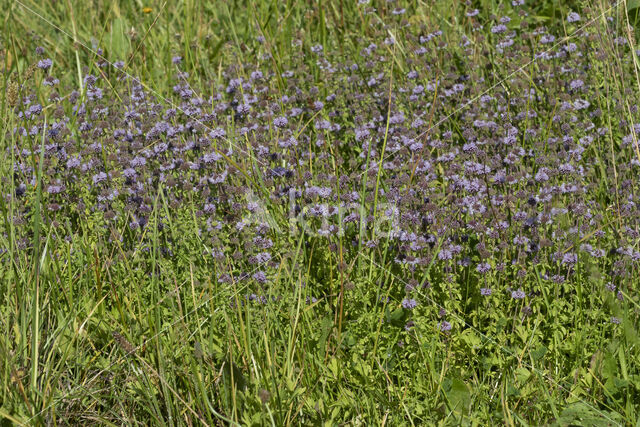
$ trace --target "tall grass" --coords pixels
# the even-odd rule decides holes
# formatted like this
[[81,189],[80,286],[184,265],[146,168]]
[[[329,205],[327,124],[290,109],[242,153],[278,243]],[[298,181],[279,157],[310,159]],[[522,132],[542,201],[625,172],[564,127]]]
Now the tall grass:
[[[637,220],[623,208],[632,198],[633,155],[640,161],[636,130],[638,71],[632,4],[539,2],[523,6],[528,16],[517,15],[509,2],[343,2],[220,2],[94,3],[88,8],[70,1],[36,2],[21,0],[6,5],[8,13],[1,31],[2,103],[0,235],[0,416],[5,424],[208,425],[476,425],[480,424],[637,425],[640,393],[637,262],[617,283],[617,294],[604,288],[615,261],[601,262],[581,255],[569,281],[552,281],[563,262],[532,264],[510,235],[487,275],[478,276],[474,267],[482,258],[479,236],[434,231],[430,258],[414,269],[401,263],[402,245],[390,234],[367,225],[389,222],[389,194],[402,190],[408,199],[421,191],[420,161],[448,153],[435,145],[406,158],[403,174],[384,168],[404,151],[390,151],[396,92],[418,62],[411,30],[424,35],[441,28],[444,47],[434,48],[433,69],[423,71],[436,86],[423,114],[426,130],[416,138],[426,145],[445,129],[461,140],[471,120],[464,113],[492,93],[557,93],[536,78],[550,73],[535,56],[540,46],[522,40],[535,58],[522,64],[498,52],[490,28],[494,13],[563,31],[567,42],[580,36],[566,29],[568,12],[579,11],[596,47],[602,47],[610,61],[595,61],[585,74],[602,82],[591,87],[589,103],[600,110],[599,125],[609,129],[582,152],[590,175],[589,206],[602,219],[580,236],[567,236],[558,252],[568,255],[597,235],[605,247],[637,246]],[[351,234],[323,236],[293,230],[296,200],[285,206],[273,196],[268,162],[250,136],[215,140],[212,149],[231,170],[229,187],[215,197],[231,199],[245,189],[260,203],[251,213],[270,223],[271,261],[246,266],[251,247],[232,229],[219,240],[210,239],[202,211],[208,195],[185,191],[178,201],[170,184],[159,182],[141,203],[146,210],[129,209],[117,198],[112,207],[120,221],[106,222],[103,212],[84,203],[94,199],[90,173],[67,185],[78,196],[59,217],[49,207],[46,123],[68,114],[69,138],[83,139],[79,115],[70,110],[58,114],[33,51],[41,45],[52,59],[62,98],[77,89],[80,102],[90,102],[90,75],[101,77],[110,108],[118,110],[138,84],[164,108],[183,108],[172,94],[182,72],[190,73],[184,85],[206,99],[235,74],[251,81],[249,62],[271,72],[269,114],[293,88],[282,74],[293,67],[304,73],[303,90],[316,86],[319,101],[337,91],[346,97],[353,86],[334,86],[317,55],[300,56],[298,45],[335,53],[345,64],[360,63],[357,73],[368,78],[362,53],[374,40],[385,57],[379,97],[370,101],[380,112],[380,139],[373,150],[354,141],[342,145],[332,134],[323,135],[327,148],[304,147],[292,175],[301,185],[328,182],[334,194],[358,193],[359,216]],[[531,96],[519,107],[526,117],[518,147],[538,149],[526,133],[533,129],[547,137],[562,133],[554,120],[560,104],[541,106]],[[452,71],[487,78],[465,84],[487,89],[459,105],[436,107]],[[17,113],[18,100],[32,92],[44,107],[42,132],[22,138],[14,130],[28,122]],[[452,242],[469,244],[470,265],[456,264],[437,257]],[[118,179],[118,156],[104,145],[96,156],[109,181]],[[315,131],[314,122],[332,117],[321,108],[296,123],[296,138]],[[428,190],[443,197],[421,203],[444,209],[454,196],[443,178]],[[269,285],[265,294],[256,294],[253,275],[269,264]],[[554,233],[571,229],[576,213],[559,213]],[[268,140],[277,142],[285,133],[269,119]],[[460,45],[462,34],[483,34],[467,49]],[[456,69],[468,64],[492,64],[491,71]],[[629,51],[609,33],[614,26],[626,38]],[[362,110],[340,119],[354,127]],[[242,128],[241,118],[231,119],[228,134]],[[479,288],[494,289],[494,298],[480,298]],[[633,139],[629,147],[620,142],[629,127]],[[124,61],[121,72],[100,65]],[[523,179],[511,192],[531,191]],[[214,261],[211,254],[224,247],[233,248]],[[527,298],[509,297],[520,288],[527,289]],[[489,213],[500,216],[487,192]],[[534,174],[541,169],[533,161],[525,167]],[[478,7],[482,21],[468,15]],[[527,208],[525,199],[516,201],[518,210]],[[220,218],[235,216],[233,205]],[[525,276],[517,276],[521,265],[528,266]],[[31,166],[31,176],[16,165]],[[597,48],[584,53],[596,59]],[[545,117],[529,115],[538,108]],[[408,9],[398,18],[394,10]]]

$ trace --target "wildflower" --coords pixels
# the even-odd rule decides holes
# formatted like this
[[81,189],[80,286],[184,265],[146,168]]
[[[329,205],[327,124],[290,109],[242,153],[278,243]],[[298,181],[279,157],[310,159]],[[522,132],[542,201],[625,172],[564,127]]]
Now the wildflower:
[[482,274],[486,273],[491,270],[491,265],[488,263],[482,263],[477,265],[476,270],[477,271]]
[[480,294],[483,296],[490,296],[492,293],[492,289],[490,288],[484,288],[484,287],[480,289]]
[[283,128],[287,126],[288,125],[288,121],[286,117],[282,116],[280,117],[276,117],[273,122],[274,126],[278,128]]
[[261,271],[260,271],[258,272],[257,272],[252,275],[253,279],[257,281],[258,283],[262,284],[267,282],[267,278],[265,273]]
[[562,264],[572,266],[576,264],[578,259],[577,254],[573,253],[566,253],[565,255],[564,253],[562,260]]
[[52,66],[52,60],[48,58],[40,60],[37,63],[37,67],[41,69],[46,71],[47,70]]
[[491,28],[491,32],[495,34],[500,34],[507,31],[507,27],[503,24],[499,24]]
[[223,138],[226,136],[226,131],[223,129],[219,127],[218,127],[214,129],[209,133],[209,136],[214,139],[218,139]]
[[95,185],[106,180],[107,178],[107,174],[103,172],[100,172],[92,176],[92,178],[93,184]]
[[52,185],[48,186],[47,191],[50,194],[57,194],[61,192],[62,192],[63,188],[64,188],[63,186],[59,184],[54,184],[56,185]]
[[524,299],[526,295],[525,296],[525,292],[520,289],[516,290],[513,290],[511,293],[511,297],[514,299]]
[[81,158],[77,158],[75,157],[73,158],[69,158],[66,163],[67,168],[71,169],[75,168],[80,167],[81,163]]
[[590,105],[590,103],[588,101],[580,99],[579,99],[574,102],[574,107],[576,110],[580,110],[588,108]]
[[569,87],[573,90],[581,89],[584,87],[584,83],[582,80],[578,79],[571,81]]
[[130,165],[132,168],[141,167],[145,165],[146,164],[146,160],[144,157],[140,156],[136,156],[135,158],[130,161]]
[[571,23],[577,22],[581,20],[580,16],[575,12],[571,11],[573,12],[570,12],[567,18],[567,20],[570,24]]
[[450,331],[452,328],[452,326],[447,320],[440,322],[439,327],[440,331],[445,332]]
[[569,43],[565,46],[565,50],[568,52],[575,52],[577,49],[577,45],[574,43]]
[[539,182],[549,181],[549,177],[547,173],[546,172],[545,168],[541,168],[536,174],[535,176],[535,180]]
[[405,298],[402,302],[402,307],[405,309],[411,310],[415,308],[418,304],[416,300],[412,299]]
[[446,249],[442,249],[438,254],[438,258],[441,260],[450,260],[453,258],[453,254],[450,250]]

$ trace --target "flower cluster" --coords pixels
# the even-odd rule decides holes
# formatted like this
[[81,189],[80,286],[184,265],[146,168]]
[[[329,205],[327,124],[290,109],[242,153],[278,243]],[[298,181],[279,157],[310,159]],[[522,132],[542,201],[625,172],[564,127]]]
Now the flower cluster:
[[[273,70],[266,64],[228,67],[205,95],[192,87],[179,55],[173,58],[172,92],[165,99],[122,70],[122,62],[84,77],[83,91],[60,96],[52,60],[43,57],[36,66],[47,74],[49,104],[45,107],[35,95],[25,96],[14,110],[17,124],[9,133],[6,155],[14,159],[13,176],[3,181],[4,200],[17,206],[12,221],[18,226],[27,223],[38,184],[42,189],[47,223],[69,239],[87,223],[98,221],[107,231],[104,238],[130,252],[149,243],[151,226],[161,235],[163,256],[170,257],[177,245],[188,245],[166,227],[172,216],[191,218],[184,232],[196,236],[221,282],[250,281],[254,287],[246,303],[272,301],[269,289],[277,257],[290,251],[280,233],[307,233],[305,239],[325,241],[328,249],[337,237],[349,243],[343,255],[354,259],[365,251],[377,256],[385,252],[404,275],[421,283],[421,275],[430,268],[433,295],[457,283],[477,283],[471,297],[504,297],[535,304],[536,294],[523,279],[527,277],[558,284],[561,295],[571,296],[575,291],[564,283],[583,280],[580,263],[587,263],[620,288],[637,269],[640,253],[637,249],[639,209],[637,137],[637,104],[625,105],[628,94],[612,85],[607,105],[595,101],[602,81],[596,70],[610,63],[631,66],[629,47],[621,41],[610,45],[583,28],[566,40],[546,28],[516,25],[517,10],[488,22],[486,39],[473,30],[479,25],[478,10],[468,10],[469,32],[444,38],[442,30],[407,27],[402,36],[381,43],[368,39],[357,58],[344,58],[322,45],[300,45],[300,55],[292,58],[290,70]],[[419,311],[429,306],[421,301],[422,288],[398,289],[392,295],[406,310]],[[401,41],[409,59],[396,68],[388,47]],[[32,244],[27,227],[18,232],[23,250]],[[310,292],[318,296],[330,293],[319,279]],[[613,217],[622,234],[613,238],[608,228]],[[625,110],[629,114],[615,124],[605,119]],[[39,177],[33,159],[43,156],[43,176]],[[577,26],[584,20],[572,11],[566,21]],[[443,319],[439,330],[448,331],[452,325]],[[444,47],[455,43],[461,54]],[[493,52],[485,56],[478,45]],[[404,10],[393,10],[400,20]]]

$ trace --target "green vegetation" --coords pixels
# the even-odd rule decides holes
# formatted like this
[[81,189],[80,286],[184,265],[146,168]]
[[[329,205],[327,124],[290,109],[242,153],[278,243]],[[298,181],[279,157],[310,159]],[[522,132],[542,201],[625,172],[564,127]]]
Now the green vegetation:
[[0,27],[0,327],[0,423],[22,425],[640,425],[639,269],[640,251],[639,121],[640,67],[636,42],[640,2],[468,1],[208,1],[100,2],[0,0],[6,14]]

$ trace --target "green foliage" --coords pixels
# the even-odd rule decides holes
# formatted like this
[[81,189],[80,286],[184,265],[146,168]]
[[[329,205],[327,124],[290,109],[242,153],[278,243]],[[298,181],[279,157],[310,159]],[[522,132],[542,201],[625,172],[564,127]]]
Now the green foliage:
[[[401,307],[405,282],[412,272],[388,263],[386,248],[376,253],[343,247],[355,262],[343,268],[342,253],[320,241],[274,234],[279,275],[270,291],[281,298],[266,306],[243,301],[247,285],[235,283],[224,286],[198,235],[194,204],[169,208],[160,194],[155,196],[149,234],[142,237],[127,228],[128,217],[113,227],[99,213],[80,209],[62,225],[43,220],[40,184],[31,218],[36,251],[19,250],[9,205],[1,202],[0,247],[11,248],[0,256],[0,412],[3,425],[20,424],[194,425],[430,425],[544,424],[599,426],[637,423],[640,398],[640,361],[637,294],[621,305],[614,294],[600,295],[592,285],[602,288],[603,274],[595,263],[585,259],[578,274],[584,287],[574,288],[542,277],[556,268],[547,264],[519,279],[517,265],[487,279],[495,288],[526,279],[540,296],[524,315],[525,304],[498,294],[482,299],[475,290],[484,285],[464,267],[455,272],[468,288],[451,288],[447,271],[434,268],[418,280],[429,303],[410,310]],[[0,36],[4,74],[3,93],[7,92],[10,77],[23,76],[30,63],[26,53],[43,44],[53,55],[64,86],[77,87],[82,64],[94,64],[97,59],[91,43],[104,47],[108,61],[125,60],[128,73],[139,77],[160,94],[171,91],[166,76],[174,74],[170,57],[181,54],[188,71],[202,81],[219,80],[222,65],[241,62],[243,53],[257,53],[259,36],[267,40],[274,69],[287,69],[293,40],[340,50],[346,58],[357,58],[380,15],[363,14],[356,1],[288,2],[189,1],[152,3],[147,14],[140,2],[90,2],[82,7],[69,1],[11,3]],[[407,2],[409,20],[429,27],[466,26],[464,2]],[[529,9],[535,21],[550,25],[583,6],[542,0]],[[12,179],[14,158],[0,160],[1,185],[15,191]],[[0,115],[3,138],[17,124],[3,97]],[[630,23],[640,28],[640,0],[626,2]],[[473,1],[485,13],[498,13],[505,2]],[[391,52],[395,73],[402,74],[406,59],[400,49]],[[456,315],[451,331],[442,330],[440,309]],[[316,63],[310,58],[307,64],[320,89],[327,91]],[[611,120],[618,122],[603,93],[598,100]],[[614,204],[605,184],[597,190],[603,202]],[[165,220],[171,240],[152,232]],[[322,290],[323,298],[307,304],[311,288]],[[279,212],[273,223],[286,230],[286,216]],[[462,51],[455,51],[452,66],[460,68]],[[14,143],[5,139],[0,144],[3,153]],[[359,147],[346,149],[345,155],[359,155]],[[374,8],[390,8],[387,1],[377,1]],[[619,326],[610,323],[611,314],[623,320]],[[173,256],[161,256],[162,248],[171,250]],[[496,64],[496,78],[506,71]],[[505,254],[507,262],[520,255]]]

